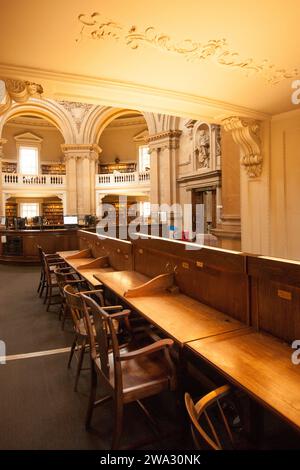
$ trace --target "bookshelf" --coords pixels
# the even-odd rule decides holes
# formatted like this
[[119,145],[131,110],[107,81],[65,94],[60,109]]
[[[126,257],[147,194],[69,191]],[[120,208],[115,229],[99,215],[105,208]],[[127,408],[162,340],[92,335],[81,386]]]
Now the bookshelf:
[[6,205],[5,209],[5,213],[6,217],[17,217],[17,203],[11,202],[7,202]]
[[54,175],[52,174],[59,175],[65,175],[66,173],[66,169],[65,164],[59,163],[55,164],[41,164],[41,173],[44,175]]
[[63,205],[61,201],[47,201],[42,204],[43,217],[44,221],[44,225],[63,225]]
[[135,162],[115,162],[113,163],[103,164],[99,164],[98,168],[99,174],[107,174],[112,173],[115,171],[117,171],[121,173],[126,173],[135,172],[137,167],[137,163]]
[[2,164],[2,172],[5,173],[17,173],[17,164],[18,163],[14,162],[3,161]]

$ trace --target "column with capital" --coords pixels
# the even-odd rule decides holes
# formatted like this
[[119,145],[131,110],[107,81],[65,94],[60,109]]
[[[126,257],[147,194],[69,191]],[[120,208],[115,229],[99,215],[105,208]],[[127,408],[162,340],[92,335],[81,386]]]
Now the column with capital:
[[2,158],[4,154],[3,153],[3,145],[7,143],[7,140],[2,138],[1,140],[0,138],[0,176],[1,174],[0,183],[0,215],[5,215],[5,205],[3,196],[2,181]]
[[[165,210],[168,206],[172,206],[178,202],[177,173],[177,166],[179,143],[181,132],[180,130],[170,130],[162,133],[148,136],[148,141],[151,153],[150,176],[150,198],[152,215],[155,219],[158,211],[165,212],[161,205],[166,205]],[[177,210],[173,208],[169,222],[177,227],[181,226],[181,214],[177,215]]]
[[65,157],[66,167],[67,189],[67,205],[69,214],[86,215],[95,215],[95,188],[96,166],[101,149],[95,144],[63,144],[62,147]]

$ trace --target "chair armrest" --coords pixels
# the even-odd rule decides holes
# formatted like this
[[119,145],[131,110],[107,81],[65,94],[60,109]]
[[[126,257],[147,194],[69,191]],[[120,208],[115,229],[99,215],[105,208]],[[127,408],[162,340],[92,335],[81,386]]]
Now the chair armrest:
[[63,262],[62,260],[60,261],[52,261],[48,262],[47,260],[47,264],[50,266],[60,265],[64,265],[66,264],[64,260]]
[[122,355],[121,354],[119,359],[120,361],[124,361],[133,359],[155,353],[156,352],[162,350],[166,348],[170,348],[174,343],[174,341],[170,339],[163,339],[144,347],[128,353]]
[[112,305],[114,306],[109,305],[109,306],[100,307],[104,310],[107,311],[112,311],[114,310],[119,311],[123,310],[123,306],[121,305]]
[[103,294],[103,290],[101,289],[96,290],[82,291],[79,293],[77,294],[83,294],[88,295],[100,293]]
[[[127,317],[131,314],[131,310],[127,309],[125,309],[118,312],[114,313],[110,315],[110,318],[114,319],[123,318],[121,317],[129,318]],[[104,308],[102,307],[103,310],[107,309],[104,306]]]
[[85,283],[87,282],[83,279],[75,279],[73,280],[67,280],[67,284],[80,284]]

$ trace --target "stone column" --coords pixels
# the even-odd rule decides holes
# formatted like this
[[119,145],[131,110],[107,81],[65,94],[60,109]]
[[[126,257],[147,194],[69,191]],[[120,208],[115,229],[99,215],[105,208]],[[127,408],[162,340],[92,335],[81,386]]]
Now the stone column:
[[217,195],[217,214],[220,214],[220,220],[217,221],[217,228],[211,231],[217,237],[219,246],[226,249],[241,250],[241,231],[240,198],[240,155],[238,146],[235,143],[231,134],[227,132],[222,127],[221,132],[221,149],[222,193]]
[[95,188],[96,166],[101,149],[95,144],[88,145],[84,144],[73,144],[75,145],[62,144],[62,150],[65,156],[66,168],[67,190],[67,205],[69,214],[86,215],[88,214],[95,215]]
[[3,145],[8,141],[5,139],[1,138],[0,141],[0,215],[5,215],[5,204],[3,195],[2,180],[2,159],[4,155],[3,152]]
[[151,170],[150,183],[151,187],[150,192],[151,203],[158,204],[168,204],[172,205],[178,201],[177,186],[177,161],[179,145],[179,139],[182,131],[178,130],[173,131],[168,131],[149,136],[148,139],[151,155]]
[[[171,206],[177,203],[179,199],[178,195],[177,178],[177,164],[180,136],[182,132],[181,130],[172,130],[149,136],[148,139],[151,155],[150,176],[150,198],[152,217],[156,218],[157,212],[161,207],[163,205]],[[181,214],[177,215],[177,212],[173,210],[174,220],[170,220],[171,223],[177,226],[181,225]]]

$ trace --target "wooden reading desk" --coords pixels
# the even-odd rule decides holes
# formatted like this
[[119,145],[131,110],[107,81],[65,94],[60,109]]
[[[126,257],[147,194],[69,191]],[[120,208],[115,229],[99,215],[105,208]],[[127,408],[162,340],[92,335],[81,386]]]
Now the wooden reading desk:
[[291,360],[293,349],[286,343],[270,335],[256,331],[251,328],[228,333],[191,342],[186,345],[188,349],[219,371],[228,381],[241,388],[263,405],[279,415],[299,430],[300,426],[300,366],[294,365]]
[[[140,295],[127,297],[127,291],[137,288],[152,280],[149,277],[135,271],[103,272],[93,273],[98,280],[136,311],[174,340],[181,346],[186,342],[239,329],[246,328],[246,325],[228,316],[177,291],[173,292],[162,291],[158,291],[151,295]],[[79,269],[78,272],[84,276],[85,272]]]

